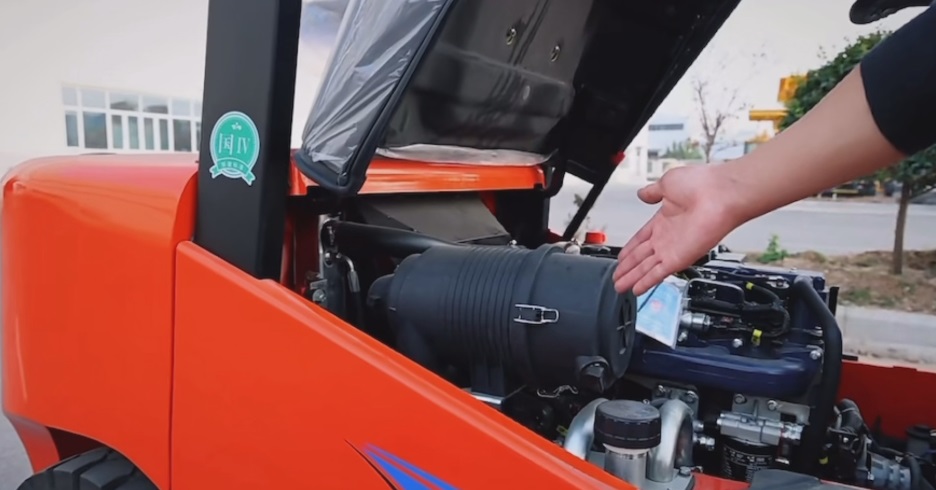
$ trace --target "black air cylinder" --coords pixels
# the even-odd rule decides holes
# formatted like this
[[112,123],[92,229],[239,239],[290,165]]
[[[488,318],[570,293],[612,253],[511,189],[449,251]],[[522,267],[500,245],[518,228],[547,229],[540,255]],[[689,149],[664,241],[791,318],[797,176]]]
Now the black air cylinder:
[[566,385],[601,392],[621,376],[627,367],[634,334],[635,300],[633,294],[619,295],[613,288],[612,275],[616,262],[611,259],[565,254],[560,247],[545,245],[535,250],[490,246],[434,247],[404,260],[393,275],[379,278],[369,290],[369,303],[384,310],[397,335],[398,349],[412,359],[437,372],[451,366],[470,376],[473,390],[503,395],[517,383],[547,389]]

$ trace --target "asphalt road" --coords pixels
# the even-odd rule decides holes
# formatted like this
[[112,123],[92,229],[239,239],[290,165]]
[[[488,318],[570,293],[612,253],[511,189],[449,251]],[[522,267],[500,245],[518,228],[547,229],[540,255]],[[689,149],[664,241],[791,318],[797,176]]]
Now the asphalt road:
[[[747,223],[729,235],[723,243],[733,250],[744,251],[756,251],[765,250],[772,234],[778,235],[780,246],[791,252],[811,250],[829,255],[892,249],[898,205],[889,203],[859,203],[840,200],[835,202],[823,201],[802,201]],[[636,196],[637,186],[616,185],[605,190],[591,214],[591,222],[594,228],[606,226],[609,243],[624,244],[652,216],[657,207],[643,204]],[[936,206],[924,205],[911,205],[908,215],[905,243],[907,249],[936,249]],[[588,192],[586,187],[576,189],[564,189],[554,202],[550,220],[553,229],[562,229],[575,208],[573,201],[574,194]]]
[[30,474],[29,464],[20,441],[17,437],[14,430],[5,417],[0,417],[0,490],[15,490],[18,485]]
[[[781,246],[791,251],[813,250],[828,254],[887,249],[891,248],[897,205],[841,202],[800,202],[748,223],[727,237],[724,243],[735,250],[764,250],[772,234],[779,235]],[[644,204],[636,198],[636,187],[619,185],[606,190],[592,214],[592,223],[599,227],[606,224],[609,241],[613,243],[623,243],[651,217],[655,208]],[[7,420],[0,416],[0,490],[14,490],[30,472],[29,465],[18,438]],[[906,242],[907,249],[936,248],[936,206],[912,206],[909,214]],[[576,188],[563,191],[556,201],[551,218],[553,229],[561,229],[569,214],[574,211],[573,198]]]

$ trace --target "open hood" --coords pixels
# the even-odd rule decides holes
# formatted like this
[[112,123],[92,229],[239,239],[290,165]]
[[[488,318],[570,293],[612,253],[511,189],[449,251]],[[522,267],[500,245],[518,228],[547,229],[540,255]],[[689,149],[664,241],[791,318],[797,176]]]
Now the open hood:
[[733,0],[349,0],[330,60],[303,132],[303,143],[296,155],[298,168],[322,187],[343,196],[356,193],[363,184],[367,167],[375,155],[412,161],[478,163],[494,165],[547,165],[603,188],[618,162],[616,156],[628,145],[738,4]]

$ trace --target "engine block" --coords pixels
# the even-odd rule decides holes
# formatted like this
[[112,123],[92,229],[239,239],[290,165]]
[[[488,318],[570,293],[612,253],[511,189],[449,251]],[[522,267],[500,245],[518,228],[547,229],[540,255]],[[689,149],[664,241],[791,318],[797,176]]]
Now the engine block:
[[513,242],[463,243],[398,229],[334,221],[322,226],[326,263],[335,266],[312,286],[311,296],[357,322],[399,352],[541,436],[639,488],[677,490],[693,488],[695,472],[767,486],[795,474],[875,488],[910,490],[910,483],[924,481],[919,472],[882,450],[851,400],[837,400],[842,366],[842,337],[835,318],[837,288],[828,286],[822,273],[745,263],[743,256],[719,250],[642,297],[615,292],[612,279],[618,253],[610,247],[570,242],[523,247]]
[[[704,276],[688,280],[689,303],[683,313],[678,345],[673,349],[645,337],[640,337],[641,342],[630,367],[630,373],[701,387],[712,388],[759,397],[797,397],[806,393],[821,369],[823,350],[815,316],[797,305],[782,304],[782,308],[792,308],[786,333],[782,339],[766,340],[759,336],[757,321],[752,321],[749,329],[738,328],[736,324],[744,322],[743,313],[730,307],[747,301],[744,285],[758,282],[771,285],[782,290],[785,284],[792,284],[797,277],[807,277],[824,300],[831,294],[825,287],[825,279],[821,274],[770,267],[749,267],[734,254],[708,262],[698,269]],[[706,294],[714,299],[702,304],[705,308],[693,308],[695,301]],[[723,308],[711,308],[711,302]]]

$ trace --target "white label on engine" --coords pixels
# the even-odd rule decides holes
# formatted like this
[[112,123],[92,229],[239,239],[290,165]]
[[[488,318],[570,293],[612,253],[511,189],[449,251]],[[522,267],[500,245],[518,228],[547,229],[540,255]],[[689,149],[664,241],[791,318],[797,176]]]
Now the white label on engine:
[[673,349],[677,344],[684,292],[680,285],[671,281],[666,281],[637,298],[637,304],[638,308],[636,322],[636,331]]

